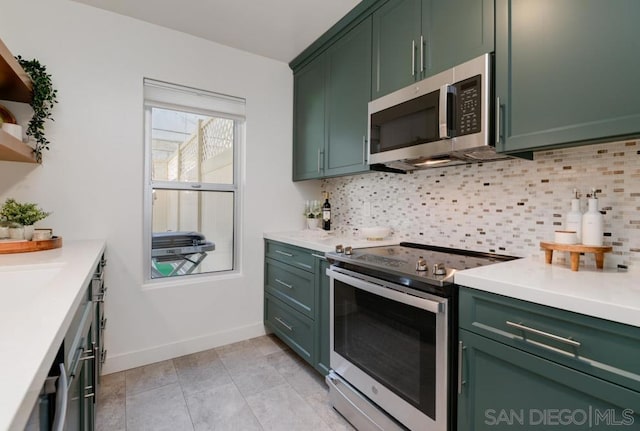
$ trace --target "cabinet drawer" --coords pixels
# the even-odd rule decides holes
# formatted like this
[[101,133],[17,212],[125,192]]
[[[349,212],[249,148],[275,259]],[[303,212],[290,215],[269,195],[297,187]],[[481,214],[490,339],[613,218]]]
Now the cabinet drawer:
[[513,346],[632,389],[640,392],[640,328],[630,326],[567,311],[467,288],[460,288],[460,327],[470,331]]
[[312,364],[313,334],[313,321],[272,296],[265,293],[265,324],[271,330],[288,345],[308,362]]
[[308,271],[313,271],[314,258],[312,251],[278,242],[266,241],[265,244],[265,256],[293,266]]
[[267,292],[279,299],[310,318],[314,318],[315,305],[314,284],[314,274],[296,268],[271,259],[267,258],[265,264],[265,288]]
[[640,393],[550,361],[543,358],[469,332],[460,330],[460,339],[465,347],[462,359],[462,383],[458,406],[458,431],[489,430],[521,431],[526,430],[585,430],[636,429],[640,421]]

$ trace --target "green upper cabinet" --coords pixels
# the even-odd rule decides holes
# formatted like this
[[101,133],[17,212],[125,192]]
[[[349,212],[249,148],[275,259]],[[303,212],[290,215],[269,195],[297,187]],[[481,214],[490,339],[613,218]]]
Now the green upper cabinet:
[[368,17],[352,29],[316,58],[294,73],[294,110],[293,177],[294,181],[356,173],[368,170],[366,162],[367,106],[370,99],[371,79],[371,18]]
[[371,18],[368,18],[333,45],[327,53],[328,69],[327,92],[327,134],[328,140],[325,152],[325,177],[360,172],[368,170],[366,159],[366,143],[368,119],[368,104],[371,94]]
[[561,145],[565,146],[588,141],[596,142],[616,137],[640,135],[640,105],[637,98],[640,93],[640,81],[637,76],[640,69],[640,27],[637,22],[640,15],[640,2],[636,0],[496,0],[496,94],[499,99],[499,139],[497,150],[504,152],[517,152]]
[[390,0],[373,14],[373,67],[372,100],[401,88],[420,78],[420,59],[425,57],[420,48],[422,6],[423,0]]
[[423,6],[423,29],[427,28],[428,32],[425,67],[429,75],[435,74],[494,50],[494,0],[431,0],[427,2],[423,1],[423,5],[428,3],[429,8],[425,10],[427,6]]
[[401,88],[415,81],[420,80],[486,53],[493,51],[494,45],[494,0],[390,0],[373,14],[373,68],[372,99],[377,98]]
[[295,73],[294,81],[294,133],[293,156],[293,180],[299,180],[322,177],[322,159],[325,143],[325,58],[320,56]]

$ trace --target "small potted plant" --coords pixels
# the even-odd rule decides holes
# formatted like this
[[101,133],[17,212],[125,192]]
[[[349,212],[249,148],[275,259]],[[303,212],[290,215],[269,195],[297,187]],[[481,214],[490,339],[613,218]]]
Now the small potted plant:
[[305,210],[304,214],[306,219],[307,227],[309,229],[315,229],[319,227],[319,224],[322,213],[320,201],[316,200],[311,201],[306,201],[305,206]]
[[[20,203],[12,198],[8,198],[5,202],[0,210],[0,215],[4,220],[12,225],[9,230],[11,239],[24,239],[31,240],[33,234],[34,224],[52,214],[44,211],[34,203]],[[20,232],[22,229],[22,235]]]

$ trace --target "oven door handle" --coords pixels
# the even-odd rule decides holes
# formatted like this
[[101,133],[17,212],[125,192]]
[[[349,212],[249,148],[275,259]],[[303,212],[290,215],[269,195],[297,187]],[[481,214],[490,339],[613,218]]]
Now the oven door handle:
[[354,287],[391,300],[422,309],[432,313],[437,314],[444,312],[446,299],[443,298],[442,301],[438,301],[411,295],[407,293],[396,290],[390,285],[385,283],[381,280],[379,284],[368,281],[336,271],[330,268],[327,272],[331,279],[337,280]]

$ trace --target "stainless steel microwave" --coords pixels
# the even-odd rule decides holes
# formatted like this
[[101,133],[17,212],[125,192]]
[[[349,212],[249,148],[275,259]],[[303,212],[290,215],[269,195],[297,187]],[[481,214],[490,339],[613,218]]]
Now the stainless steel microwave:
[[368,105],[369,118],[368,161],[372,169],[410,171],[416,169],[464,163],[494,160],[508,157],[496,153],[491,137],[493,131],[491,126],[492,76],[492,54],[486,54],[372,101]]

